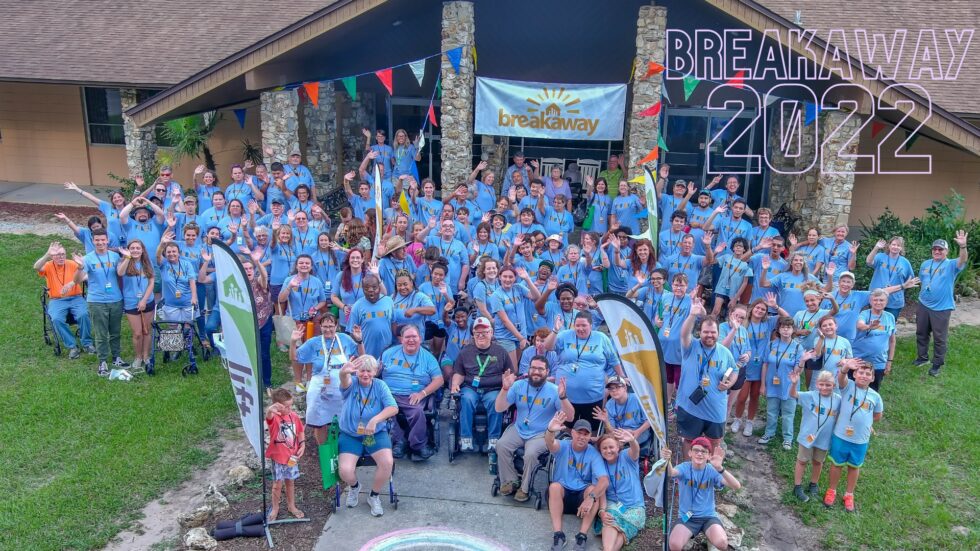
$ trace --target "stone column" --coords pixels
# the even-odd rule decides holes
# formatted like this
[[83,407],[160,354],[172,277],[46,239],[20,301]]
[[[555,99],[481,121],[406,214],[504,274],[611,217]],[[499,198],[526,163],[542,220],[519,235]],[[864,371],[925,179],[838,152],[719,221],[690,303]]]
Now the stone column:
[[285,162],[291,152],[299,146],[298,95],[296,90],[283,90],[279,91],[262,92],[260,96],[261,106],[261,132],[263,148],[271,147],[274,153],[274,158],[266,157],[264,162],[268,165],[275,161]]
[[495,175],[495,187],[499,193],[501,186],[504,173],[508,165],[509,136],[491,136],[483,135],[481,138],[481,158],[486,160],[488,166],[487,170],[492,171]]
[[[339,179],[349,170],[356,170],[364,156],[365,139],[361,130],[366,127],[373,131],[376,124],[375,94],[366,92],[358,92],[356,100],[352,100],[346,91],[339,91],[337,95],[337,102],[336,111],[339,130],[338,158],[341,164],[338,174]],[[374,142],[372,133],[372,144]]]
[[126,158],[130,176],[142,175],[155,170],[157,146],[155,134],[155,126],[141,127],[136,126],[132,119],[124,113],[138,103],[138,94],[136,89],[123,88],[119,90],[120,94],[126,151]]
[[310,102],[305,102],[303,108],[303,115],[307,138],[305,153],[306,164],[311,171],[315,180],[318,184],[319,195],[325,195],[340,185],[338,178],[340,173],[337,169],[337,113],[335,99],[336,95],[333,82],[320,83],[318,98],[318,103],[316,107]]
[[443,56],[441,67],[442,88],[440,129],[441,133],[441,182],[444,193],[456,183],[465,181],[473,166],[472,152],[475,75],[470,49],[475,43],[474,5],[467,1],[452,1],[443,4],[441,43],[442,52],[461,46],[463,50],[458,75],[447,58]]
[[[638,113],[647,109],[661,100],[662,91],[661,79],[659,75],[647,79],[633,78],[631,98],[626,126],[626,142],[624,148],[627,156],[626,171],[635,171],[639,161],[647,155],[658,142],[659,132],[659,117],[639,117]],[[660,6],[651,5],[640,7],[637,23],[636,48],[636,61],[639,75],[643,75],[648,62],[653,61],[662,63],[665,58],[665,33],[667,18],[667,8]],[[649,163],[648,168],[653,169],[653,164]],[[610,182],[610,187],[617,184]]]

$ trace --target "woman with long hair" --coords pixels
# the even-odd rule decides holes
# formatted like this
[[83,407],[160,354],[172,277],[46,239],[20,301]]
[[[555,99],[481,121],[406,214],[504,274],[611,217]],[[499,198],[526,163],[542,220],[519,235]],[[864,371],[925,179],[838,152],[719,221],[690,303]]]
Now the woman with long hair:
[[489,309],[489,304],[494,293],[501,287],[498,278],[500,270],[500,262],[494,258],[486,257],[481,259],[476,271],[477,279],[472,291],[471,296],[478,309],[480,315],[489,319],[493,319]]
[[332,293],[330,300],[339,310],[341,323],[347,332],[351,332],[350,319],[351,308],[356,301],[364,295],[361,289],[361,281],[366,272],[364,264],[364,252],[358,248],[353,248],[348,252],[341,265],[341,271],[336,275],[332,285]]
[[789,253],[801,253],[805,258],[808,271],[812,274],[817,274],[821,272],[827,255],[827,251],[821,243],[819,228],[812,227],[807,230],[806,240],[802,241],[798,241],[795,234],[790,234],[789,238],[790,244]]
[[297,252],[293,240],[292,228],[286,224],[276,229],[270,246],[271,254],[270,290],[274,300],[279,296],[283,283],[288,277],[297,257]]
[[595,444],[599,451],[609,478],[609,484],[604,494],[600,495],[598,503],[599,508],[595,530],[601,538],[603,551],[619,551],[646,526],[646,513],[639,466],[640,447],[632,431],[618,428],[599,436]]
[[[580,238],[581,248],[581,255],[587,275],[588,286],[587,290],[581,288],[580,291],[586,294],[595,295],[603,292],[603,272],[610,267],[610,261],[606,252],[603,248],[599,247],[599,238],[600,234],[596,232],[583,231]],[[605,194],[602,197],[608,198]]]
[[778,303],[791,317],[805,308],[803,293],[808,282],[819,285],[819,280],[809,273],[804,253],[796,252],[790,258],[788,270],[777,275],[771,279],[768,278],[768,270],[772,262],[770,256],[763,256],[761,261],[763,270],[760,275],[760,284],[766,288],[772,287],[777,289]]
[[[748,363],[744,366],[745,380],[735,400],[734,405],[732,431],[737,433],[739,428],[743,428],[743,436],[749,437],[753,433],[759,398],[762,387],[762,368],[765,356],[768,352],[769,341],[777,319],[774,311],[770,313],[770,307],[775,304],[775,297],[774,293],[768,293],[772,299],[769,303],[762,299],[757,299],[749,306],[745,325],[750,355]],[[747,415],[742,415],[747,406]]]
[[394,165],[392,173],[392,179],[397,180],[399,176],[404,175],[414,176],[417,172],[414,164],[421,160],[421,153],[416,144],[410,141],[407,132],[403,129],[399,129],[395,131],[393,148],[394,152]]
[[611,210],[612,200],[608,195],[608,183],[604,177],[599,177],[593,180],[593,176],[586,176],[586,198],[589,204],[593,209],[593,221],[591,226],[588,231],[596,232],[601,235],[608,231],[609,227],[609,217]]
[[[500,286],[493,294],[487,304],[487,310],[493,314],[494,336],[498,344],[508,352],[512,365],[518,365],[519,351],[528,346],[526,332],[531,327],[526,315],[529,301],[536,301],[540,294],[524,268],[513,268],[508,266],[499,271]],[[523,284],[517,284],[518,277],[523,280]]]
[[656,268],[657,260],[651,240],[646,239],[639,239],[634,244],[629,261],[629,267],[632,278],[628,286],[631,287],[633,282],[641,273],[648,279],[649,277]]
[[125,248],[119,248],[122,258],[117,267],[117,275],[122,277],[124,305],[124,310],[131,328],[134,354],[134,359],[131,365],[133,369],[138,369],[148,362],[152,340],[152,322],[154,314],[154,298],[153,291],[155,278],[152,260],[148,256],[142,241],[134,238]]
[[782,422],[782,446],[785,451],[792,449],[793,435],[796,405],[796,400],[790,396],[789,389],[792,384],[789,374],[801,372],[806,361],[814,357],[813,351],[805,350],[796,338],[796,328],[793,319],[787,316],[781,316],[777,319],[762,368],[762,379],[766,382],[767,420],[765,432],[757,443],[768,444],[776,435],[778,423]]
[[[905,250],[905,239],[900,236],[893,236],[887,243],[879,239],[866,258],[866,264],[874,270],[869,287],[871,289],[884,288],[897,284],[901,284],[916,275],[908,259],[904,256]],[[889,294],[886,310],[897,320],[905,304],[905,295],[904,291]]]

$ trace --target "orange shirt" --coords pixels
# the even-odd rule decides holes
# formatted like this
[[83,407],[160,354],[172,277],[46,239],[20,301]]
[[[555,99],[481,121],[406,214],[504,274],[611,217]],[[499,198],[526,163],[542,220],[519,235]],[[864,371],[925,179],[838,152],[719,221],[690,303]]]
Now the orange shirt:
[[65,284],[72,281],[78,269],[78,265],[72,260],[66,260],[64,266],[59,266],[55,265],[54,261],[48,261],[37,274],[46,279],[46,285],[49,291],[49,297],[54,299],[78,296],[82,294],[81,285],[76,285],[65,295],[62,294],[62,289]]

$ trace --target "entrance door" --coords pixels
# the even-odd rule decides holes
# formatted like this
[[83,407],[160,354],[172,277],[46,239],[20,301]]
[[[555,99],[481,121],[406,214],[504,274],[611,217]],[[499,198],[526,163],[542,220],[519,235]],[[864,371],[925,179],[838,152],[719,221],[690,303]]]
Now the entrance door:
[[[427,115],[429,100],[420,98],[398,97],[388,98],[388,129],[389,143],[393,145],[394,133],[397,129],[404,129],[409,135],[409,139],[414,139]],[[418,163],[419,177],[424,178],[429,177],[438,183],[441,170],[441,138],[438,127],[427,124],[425,131],[425,146],[422,151],[422,158]],[[439,117],[440,101],[435,100],[434,105]]]

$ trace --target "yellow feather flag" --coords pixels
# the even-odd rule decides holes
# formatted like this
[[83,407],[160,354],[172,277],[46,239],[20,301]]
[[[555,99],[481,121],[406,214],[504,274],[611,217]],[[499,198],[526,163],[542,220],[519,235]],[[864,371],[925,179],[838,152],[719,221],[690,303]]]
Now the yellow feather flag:
[[629,180],[630,183],[637,183],[641,184],[645,182],[645,177],[641,174]]
[[410,209],[408,199],[406,195],[405,191],[402,191],[400,195],[399,202],[401,209],[406,215],[410,214]]

